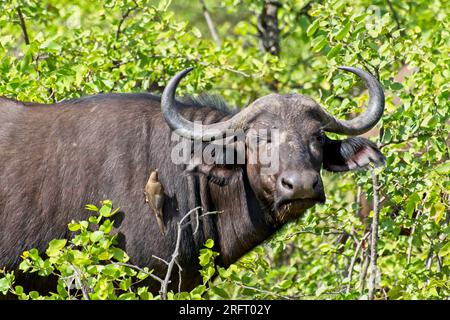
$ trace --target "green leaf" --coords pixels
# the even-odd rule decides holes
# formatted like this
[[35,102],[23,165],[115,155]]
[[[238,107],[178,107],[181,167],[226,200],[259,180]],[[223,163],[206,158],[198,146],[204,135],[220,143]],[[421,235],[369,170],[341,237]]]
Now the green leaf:
[[314,52],[318,52],[328,43],[326,37],[322,35],[314,39],[311,44],[312,46],[312,51]]
[[212,249],[214,245],[214,241],[212,239],[208,239],[205,243],[204,246],[210,249]]
[[111,277],[114,278],[118,277],[120,274],[120,269],[121,267],[117,265],[113,264],[108,264],[102,269],[102,273]]
[[196,287],[190,292],[191,296],[194,295],[201,295],[205,292],[206,288],[206,286],[204,285],[200,285]]
[[72,222],[68,224],[68,229],[73,232],[77,231],[81,229],[81,225],[80,224],[73,221]]
[[24,260],[20,263],[19,268],[19,269],[25,272],[27,272],[31,267],[32,269],[32,265],[29,260]]
[[93,211],[98,212],[99,210],[95,205],[89,204],[85,206],[86,209],[90,211]]
[[193,27],[191,31],[192,31],[192,33],[196,36],[194,37],[201,38],[202,36],[202,35],[199,29],[198,29],[194,27]]
[[311,37],[316,32],[319,26],[320,22],[319,18],[318,20],[317,18],[313,23],[308,26],[306,33],[308,37]]
[[334,39],[338,41],[342,40],[346,36],[347,36],[350,30],[351,24],[351,23],[349,20],[334,36]]
[[112,248],[113,256],[113,258],[119,262],[126,262],[129,260],[129,256],[123,250],[119,248]]
[[227,292],[222,288],[216,286],[212,286],[211,289],[214,294],[216,294],[222,298],[227,299],[231,299],[231,298]]
[[439,202],[435,203],[434,203],[431,209],[430,216],[434,219],[436,223],[439,223],[443,217],[444,215],[445,210],[445,206],[443,203]]
[[283,280],[279,285],[280,288],[284,290],[285,290],[291,287],[293,283],[292,280],[288,279],[287,280]]
[[104,234],[104,232],[102,231],[95,231],[90,234],[90,241],[94,243],[98,242],[99,240],[103,238]]
[[441,164],[440,164],[434,168],[434,171],[438,173],[439,174],[445,175],[450,174],[450,161],[447,161]]
[[5,295],[9,290],[11,288],[11,284],[9,280],[5,277],[1,278],[0,279],[0,292]]
[[329,59],[331,59],[338,55],[339,51],[340,52],[342,48],[342,44],[340,43],[335,46],[328,52],[327,57]]
[[201,254],[199,257],[199,262],[201,266],[205,266],[209,263],[210,259],[210,258],[211,257],[206,254]]
[[449,256],[450,254],[450,242],[447,242],[447,243],[443,245],[439,251],[439,255],[443,257]]
[[65,246],[67,242],[67,240],[65,239],[55,239],[50,241],[48,248],[46,251],[46,254],[50,257],[56,256],[56,255],[60,254],[60,252]]
[[390,88],[393,90],[401,90],[403,89],[403,85],[401,83],[395,82],[391,84]]
[[137,299],[135,293],[131,292],[126,293],[122,294],[118,297],[118,300],[135,300]]
[[416,209],[417,205],[420,201],[421,200],[420,196],[416,193],[412,193],[409,197],[406,203],[405,210],[405,211],[409,217],[410,218],[412,218],[413,213]]
[[70,258],[69,258],[72,263],[76,265],[85,266],[89,265],[93,261],[89,258],[89,254],[78,250],[71,250],[70,253]]
[[30,297],[34,300],[38,299],[40,296],[38,292],[36,291],[31,291],[29,294]]
[[112,210],[112,204],[110,203],[106,203],[99,209],[100,216],[105,217],[110,217],[110,214]]

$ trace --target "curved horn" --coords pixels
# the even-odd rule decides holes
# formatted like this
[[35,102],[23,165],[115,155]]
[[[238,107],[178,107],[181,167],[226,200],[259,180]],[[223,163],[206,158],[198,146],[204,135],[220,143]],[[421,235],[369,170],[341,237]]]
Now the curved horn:
[[366,132],[373,128],[381,118],[384,110],[385,100],[383,89],[378,80],[370,74],[360,69],[352,67],[342,66],[339,69],[353,73],[362,79],[369,93],[369,102],[366,111],[362,114],[350,120],[339,120],[330,115],[331,121],[324,130],[330,132],[349,135],[358,135]]
[[175,92],[179,82],[194,68],[190,67],[176,74],[169,82],[163,92],[161,99],[161,105],[162,113],[169,127],[179,135],[188,138],[197,140],[208,141],[216,137],[223,137],[228,130],[237,129],[244,129],[247,122],[255,117],[259,112],[261,108],[246,108],[228,120],[208,125],[203,125],[199,123],[195,123],[188,120],[181,116],[176,107]]

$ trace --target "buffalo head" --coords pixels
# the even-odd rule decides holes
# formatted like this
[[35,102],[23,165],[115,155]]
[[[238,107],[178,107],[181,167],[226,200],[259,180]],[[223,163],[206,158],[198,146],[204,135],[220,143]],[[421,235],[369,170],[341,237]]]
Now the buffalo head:
[[[368,106],[364,113],[351,120],[340,120],[331,115],[312,99],[298,94],[271,94],[258,99],[238,113],[223,121],[212,124],[196,124],[183,117],[176,106],[175,92],[179,82],[192,68],[180,72],[170,81],[163,93],[161,106],[164,117],[170,128],[183,137],[196,141],[223,140],[228,145],[232,145],[235,151],[239,149],[236,139],[229,137],[239,135],[232,132],[241,132],[244,137],[241,150],[245,159],[244,163],[204,164],[197,165],[198,172],[205,173],[212,176],[212,180],[223,185],[238,167],[245,172],[251,187],[263,207],[268,209],[278,223],[283,223],[299,215],[316,203],[325,201],[325,195],[320,172],[322,168],[333,172],[353,170],[366,167],[371,163],[378,165],[384,163],[384,157],[373,142],[361,137],[352,137],[342,140],[333,140],[326,136],[326,132],[348,135],[358,135],[366,132],[375,126],[382,116],[384,108],[384,94],[381,85],[372,75],[359,69],[350,67],[341,67],[340,69],[354,73],[364,81],[370,96]],[[262,161],[262,154],[269,155],[270,163]]]

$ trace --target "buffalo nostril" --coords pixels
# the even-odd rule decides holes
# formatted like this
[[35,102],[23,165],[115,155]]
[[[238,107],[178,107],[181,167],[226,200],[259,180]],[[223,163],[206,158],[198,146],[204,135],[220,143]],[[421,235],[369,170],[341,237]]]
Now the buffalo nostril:
[[287,189],[292,190],[294,189],[294,187],[292,183],[284,178],[282,178],[281,181],[282,186]]

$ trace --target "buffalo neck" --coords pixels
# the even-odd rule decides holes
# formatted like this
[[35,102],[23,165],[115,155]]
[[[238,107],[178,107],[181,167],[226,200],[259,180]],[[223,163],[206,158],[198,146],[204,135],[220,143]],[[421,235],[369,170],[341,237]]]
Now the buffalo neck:
[[215,186],[211,187],[211,197],[215,210],[219,211],[215,220],[216,228],[219,239],[217,239],[220,252],[220,263],[227,266],[233,263],[245,254],[271,236],[276,230],[275,224],[269,212],[265,211],[257,199],[249,183],[245,172],[241,172],[229,185],[223,187]]

